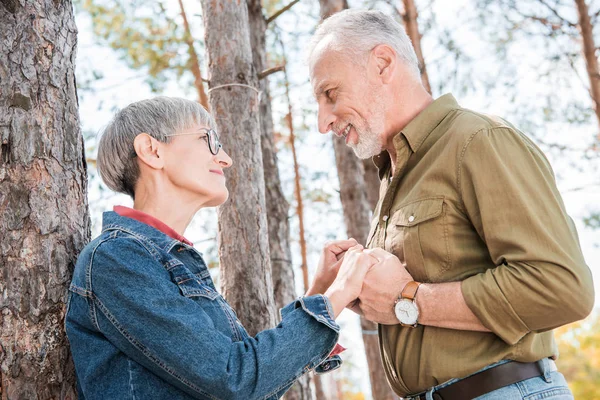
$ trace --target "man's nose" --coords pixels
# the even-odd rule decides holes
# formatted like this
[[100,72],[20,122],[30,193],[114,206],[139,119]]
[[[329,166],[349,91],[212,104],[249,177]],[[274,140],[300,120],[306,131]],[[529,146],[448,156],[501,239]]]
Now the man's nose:
[[318,113],[318,128],[320,133],[325,134],[332,130],[333,126],[336,119],[334,114],[332,113],[330,108],[326,106],[319,106]]

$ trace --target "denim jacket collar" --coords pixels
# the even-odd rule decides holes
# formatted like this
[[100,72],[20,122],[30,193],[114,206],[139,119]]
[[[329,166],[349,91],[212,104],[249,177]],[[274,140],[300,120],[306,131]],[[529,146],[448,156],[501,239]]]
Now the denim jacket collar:
[[103,213],[102,220],[102,233],[117,230],[125,231],[132,235],[137,237],[144,241],[149,242],[167,252],[169,252],[177,245],[188,248],[192,247],[167,235],[159,230],[149,225],[131,218],[121,216],[113,211],[108,211]]

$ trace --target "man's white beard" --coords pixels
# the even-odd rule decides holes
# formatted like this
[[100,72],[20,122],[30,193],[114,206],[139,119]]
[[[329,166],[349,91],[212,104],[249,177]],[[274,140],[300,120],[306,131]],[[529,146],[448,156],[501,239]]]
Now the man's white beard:
[[382,146],[379,139],[378,135],[369,129],[366,131],[359,135],[359,140],[357,144],[349,144],[349,145],[360,159],[367,159],[372,157],[382,152]]
[[380,137],[384,130],[383,123],[384,119],[383,115],[374,115],[372,119],[375,125],[371,125],[363,118],[360,128],[354,127],[358,135],[358,144],[349,144],[349,145],[360,159],[368,159],[382,152],[383,148]]

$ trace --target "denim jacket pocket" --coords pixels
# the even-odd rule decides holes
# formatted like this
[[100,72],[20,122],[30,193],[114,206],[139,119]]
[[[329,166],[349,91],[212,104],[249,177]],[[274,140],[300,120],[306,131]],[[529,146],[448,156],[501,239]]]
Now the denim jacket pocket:
[[449,268],[451,264],[445,208],[444,197],[440,196],[417,200],[404,205],[399,208],[393,213],[390,230],[388,237],[390,250],[406,263],[407,268],[415,280],[430,282],[436,282],[440,275]]
[[176,259],[168,263],[167,268],[171,276],[172,281],[176,283],[182,295],[189,298],[204,298],[206,301],[199,302],[203,309],[212,319],[217,329],[233,339],[233,341],[240,341],[248,336],[244,328],[239,321],[234,311],[222,296],[210,285],[203,283],[204,279],[193,273],[181,262]]

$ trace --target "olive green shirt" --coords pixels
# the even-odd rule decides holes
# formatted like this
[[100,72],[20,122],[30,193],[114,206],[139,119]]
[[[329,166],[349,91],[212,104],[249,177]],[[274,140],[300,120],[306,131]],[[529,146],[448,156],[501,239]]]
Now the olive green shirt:
[[374,158],[381,177],[380,199],[375,211],[368,239],[368,248],[381,247],[399,257],[416,281],[431,283],[461,281],[463,294],[469,308],[492,333],[454,330],[422,325],[414,328],[391,325],[379,325],[380,347],[388,381],[399,396],[414,394],[451,379],[464,377],[490,364],[505,359],[527,362],[558,355],[552,329],[587,316],[593,306],[594,297],[591,273],[584,261],[573,222],[567,214],[548,161],[532,141],[504,120],[461,108],[450,94],[435,100],[393,139],[397,153],[395,173],[390,179],[390,156],[386,151]]

